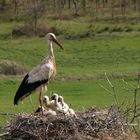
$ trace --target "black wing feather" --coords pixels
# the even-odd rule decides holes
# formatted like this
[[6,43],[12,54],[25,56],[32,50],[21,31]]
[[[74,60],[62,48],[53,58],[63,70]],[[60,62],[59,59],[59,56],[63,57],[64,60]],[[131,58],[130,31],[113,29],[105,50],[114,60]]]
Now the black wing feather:
[[33,83],[28,83],[27,78],[28,80],[29,75],[27,74],[24,78],[15,95],[14,100],[14,104],[17,105],[19,100],[23,97],[26,96],[30,95],[33,90],[34,90],[43,84],[47,83],[48,81],[48,79],[40,81],[37,81]]

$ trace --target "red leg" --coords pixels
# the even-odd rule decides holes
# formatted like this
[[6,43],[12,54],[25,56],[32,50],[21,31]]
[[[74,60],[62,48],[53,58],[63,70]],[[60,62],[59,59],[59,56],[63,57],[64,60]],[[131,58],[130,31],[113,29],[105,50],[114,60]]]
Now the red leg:
[[42,97],[42,93],[40,91],[39,97],[39,101],[41,109],[42,114],[43,116],[43,102]]

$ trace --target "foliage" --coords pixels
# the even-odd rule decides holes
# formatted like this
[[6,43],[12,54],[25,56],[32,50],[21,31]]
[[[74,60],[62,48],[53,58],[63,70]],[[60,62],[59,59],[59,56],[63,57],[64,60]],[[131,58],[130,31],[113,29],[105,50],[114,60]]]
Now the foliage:
[[26,70],[27,71],[25,67],[24,66],[20,66],[20,65],[13,61],[3,60],[4,61],[0,61],[0,74],[3,75],[1,74],[8,75],[12,75],[25,74]]

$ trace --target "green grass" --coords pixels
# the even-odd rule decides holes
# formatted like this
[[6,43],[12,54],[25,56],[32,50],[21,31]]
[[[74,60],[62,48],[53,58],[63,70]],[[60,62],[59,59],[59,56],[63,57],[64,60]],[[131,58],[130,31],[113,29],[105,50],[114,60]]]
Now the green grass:
[[[46,94],[50,96],[53,92],[57,92],[63,96],[65,100],[69,105],[76,110],[82,110],[88,108],[92,106],[102,107],[104,108],[111,105],[113,102],[113,96],[106,91],[102,88],[101,88],[100,84],[102,85],[109,90],[112,91],[112,90],[107,81],[105,80],[88,80],[84,81],[70,81],[66,82],[60,81],[53,81],[49,84],[48,91],[49,92],[43,94]],[[26,98],[23,102],[16,106],[13,105],[13,98],[18,87],[19,83],[19,81],[11,80],[1,80],[0,83],[0,90],[1,88],[0,95],[0,105],[1,107],[0,112],[8,113],[12,113],[33,112],[33,110],[37,108],[39,103],[37,94],[33,94],[31,97],[34,105],[33,107],[30,101],[30,97]],[[130,104],[132,103],[133,99],[133,93],[132,88],[124,83],[121,79],[116,79],[118,80],[111,80],[115,88],[116,93],[119,103],[119,104],[123,102],[124,99],[127,99]],[[1,116],[0,122],[1,126],[9,116],[8,117],[4,116]],[[137,85],[135,80],[134,79],[132,80],[128,80],[128,83],[134,86],[136,86]],[[139,100],[140,103],[140,97],[138,100]]]
[[[60,39],[65,49],[64,51],[60,50],[55,44],[54,48],[56,57],[58,72],[58,77],[76,76],[74,77],[89,75],[95,75],[102,74],[106,71],[111,73],[116,72],[134,72],[140,69],[140,58],[139,53],[140,55],[139,43],[140,45],[139,37],[133,36],[120,37],[116,36],[97,36],[86,39],[82,39],[73,41],[74,40],[66,40],[61,37]],[[30,38],[28,39],[24,38],[20,38],[22,39],[6,40],[0,42],[0,59],[3,60],[7,59],[12,60],[24,65],[30,69],[34,66],[38,64],[47,54],[47,46],[46,42],[42,39],[36,38]]]
[[[57,71],[56,80],[50,82],[49,87],[47,94],[51,95],[50,94],[55,91],[58,92],[64,96],[66,102],[71,105],[74,109],[79,110],[93,106],[105,107],[111,105],[113,101],[112,95],[108,94],[104,89],[99,86],[100,83],[105,87],[111,90],[105,78],[104,74],[105,72],[116,77],[119,75],[119,79],[111,79],[115,87],[119,102],[120,104],[126,96],[131,103],[133,94],[128,85],[124,84],[121,79],[123,76],[127,76],[130,84],[136,85],[136,80],[135,82],[136,74],[140,68],[140,41],[139,32],[140,26],[137,24],[123,24],[113,25],[112,23],[108,24],[99,23],[95,23],[90,27],[91,24],[89,20],[85,21],[87,20],[80,18],[72,21],[68,21],[54,20],[51,19],[47,20],[49,27],[55,27],[61,31],[62,31],[62,35],[57,36],[65,48],[64,52],[55,45],[54,46],[54,51],[56,58],[57,67]],[[0,60],[11,60],[23,65],[28,68],[28,70],[32,69],[35,66],[47,55],[47,45],[46,41],[42,38],[32,37],[28,37],[10,38],[10,34],[12,29],[18,23],[1,23],[0,26],[1,31],[0,34]],[[22,79],[14,80],[5,80],[0,77],[0,107],[1,105],[0,112],[16,113],[27,112],[33,112],[33,108],[30,102],[30,98],[25,99],[23,104],[15,107],[13,104],[13,99],[16,91]],[[31,95],[36,109],[38,105],[38,95]],[[4,124],[8,117],[2,116],[0,119],[0,125]],[[88,36],[81,36],[90,31],[93,33]],[[129,32],[125,30],[129,28],[133,29]],[[7,39],[2,37],[8,35]]]

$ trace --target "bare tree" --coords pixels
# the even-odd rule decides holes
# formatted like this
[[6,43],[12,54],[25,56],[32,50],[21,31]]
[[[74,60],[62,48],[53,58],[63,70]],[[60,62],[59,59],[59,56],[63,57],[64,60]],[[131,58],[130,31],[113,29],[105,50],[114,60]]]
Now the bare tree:
[[86,10],[86,0],[82,0],[82,8],[85,13]]
[[68,7],[70,10],[71,6],[71,0],[68,0]]
[[18,0],[13,0],[14,7],[14,11],[17,15],[18,11]]
[[31,8],[27,10],[30,11],[28,13],[30,16],[33,23],[34,36],[35,35],[37,34],[37,28],[38,20],[45,12],[44,13],[45,9],[45,4],[43,0],[32,0],[32,2],[30,7]]
[[105,0],[102,0],[102,7],[105,8]]
[[98,0],[95,0],[96,12],[97,14],[98,8]]
[[76,0],[72,0],[74,7],[74,15],[76,15],[77,17],[78,13],[78,1]]
[[139,18],[140,20],[140,0],[138,0],[138,8]]
[[132,1],[134,8],[135,12],[137,9],[137,0],[132,0]]
[[56,8],[56,0],[53,0],[53,7]]
[[113,21],[114,18],[114,0],[111,0],[111,15]]
[[4,10],[6,4],[6,0],[1,0],[0,3],[0,10]]
[[126,5],[126,0],[121,0],[121,12],[124,19],[125,17]]

